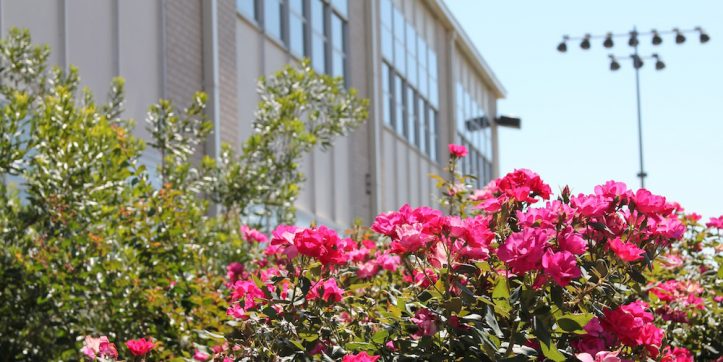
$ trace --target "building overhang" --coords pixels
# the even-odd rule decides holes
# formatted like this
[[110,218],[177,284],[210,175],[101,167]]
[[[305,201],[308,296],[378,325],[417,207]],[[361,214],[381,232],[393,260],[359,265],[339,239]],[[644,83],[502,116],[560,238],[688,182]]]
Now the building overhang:
[[474,45],[462,26],[458,22],[444,2],[443,0],[426,0],[432,11],[439,19],[441,23],[446,27],[448,31],[452,31],[456,34],[457,44],[462,53],[469,59],[471,64],[477,73],[491,90],[497,99],[501,99],[506,97],[507,91]]

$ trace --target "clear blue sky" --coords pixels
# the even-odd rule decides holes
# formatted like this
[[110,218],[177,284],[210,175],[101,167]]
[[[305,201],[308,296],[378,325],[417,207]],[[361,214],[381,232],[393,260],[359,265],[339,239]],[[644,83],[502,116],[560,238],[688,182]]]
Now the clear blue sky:
[[593,186],[609,179],[622,181],[635,188],[639,187],[639,171],[634,70],[629,62],[622,63],[622,68],[614,73],[609,70],[608,53],[628,55],[632,50],[625,41],[618,41],[613,49],[606,49],[596,40],[589,51],[580,50],[579,43],[568,44],[568,53],[560,53],[555,49],[564,34],[579,35],[586,33],[627,32],[635,25],[641,30],[703,27],[711,35],[711,41],[701,46],[696,35],[691,34],[683,45],[676,45],[672,36],[665,37],[662,46],[654,47],[641,38],[640,55],[658,52],[668,67],[658,72],[649,60],[641,70],[643,137],[647,188],[680,203],[690,212],[695,211],[707,217],[723,215],[723,1],[600,1],[596,2],[509,0],[502,1],[446,0],[448,6],[508,91],[507,99],[499,101],[499,113],[521,116],[522,130],[504,129],[500,131],[501,174],[522,167],[537,171],[556,191],[568,183],[574,192],[592,192]]

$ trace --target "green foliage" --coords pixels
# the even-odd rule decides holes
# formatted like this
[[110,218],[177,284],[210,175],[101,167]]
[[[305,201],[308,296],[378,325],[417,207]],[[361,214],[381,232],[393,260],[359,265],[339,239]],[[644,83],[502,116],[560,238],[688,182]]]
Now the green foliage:
[[303,61],[299,69],[288,66],[271,78],[260,80],[258,86],[261,102],[255,115],[254,134],[244,143],[241,155],[237,158],[230,146],[223,149],[217,177],[219,181],[213,198],[228,210],[236,212],[243,217],[254,215],[258,218],[256,224],[260,227],[267,227],[271,222],[292,224],[295,219],[294,203],[299,193],[299,186],[304,180],[304,176],[298,169],[302,157],[318,144],[324,150],[331,149],[333,138],[345,135],[364,121],[367,116],[367,101],[356,97],[354,90],[344,91],[342,79],[315,73],[309,61]]
[[[28,32],[12,28],[7,39],[0,40],[0,194],[0,356],[0,360],[78,360],[83,335],[108,335],[123,355],[128,355],[123,341],[150,335],[159,343],[153,354],[157,359],[170,360],[191,356],[198,339],[230,331],[225,321],[227,303],[221,292],[226,261],[246,259],[247,248],[239,229],[241,221],[237,210],[248,210],[249,203],[292,210],[301,177],[295,163],[317,143],[328,147],[336,136],[344,134],[366,117],[362,102],[342,89],[339,80],[313,74],[306,63],[299,71],[289,68],[266,82],[255,133],[240,157],[229,157],[228,146],[219,164],[206,157],[197,165],[197,150],[212,130],[204,112],[206,96],[198,92],[189,108],[178,110],[166,99],[148,108],[149,145],[163,155],[159,173],[163,186],[154,189],[146,168],[138,162],[146,143],[133,136],[134,121],[121,118],[124,103],[122,78],[113,80],[106,104],[98,105],[87,89],[79,91],[78,70],[47,69],[48,48],[33,46]],[[211,216],[207,195],[225,201],[228,211]],[[11,176],[22,179],[19,191],[4,180]],[[289,157],[272,154],[289,151]],[[244,186],[228,187],[239,180]],[[290,211],[284,211],[287,220],[292,220]],[[271,111],[281,104],[282,113]],[[271,175],[262,174],[271,168]]]

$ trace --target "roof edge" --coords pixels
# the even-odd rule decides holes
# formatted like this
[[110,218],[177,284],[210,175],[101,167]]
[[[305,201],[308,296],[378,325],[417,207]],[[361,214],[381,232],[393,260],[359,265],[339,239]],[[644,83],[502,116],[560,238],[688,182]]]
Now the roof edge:
[[481,55],[463,28],[446,5],[443,0],[426,0],[440,16],[445,26],[454,31],[457,35],[461,50],[469,57],[473,60],[473,66],[486,83],[491,87],[498,99],[506,98],[507,91],[494,73],[491,68]]

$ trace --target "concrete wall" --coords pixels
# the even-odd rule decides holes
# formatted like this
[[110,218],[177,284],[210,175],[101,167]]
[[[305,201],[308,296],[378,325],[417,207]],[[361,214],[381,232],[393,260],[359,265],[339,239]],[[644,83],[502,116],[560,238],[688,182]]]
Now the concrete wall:
[[[120,74],[126,81],[126,109],[123,116],[137,120],[136,135],[147,137],[144,122],[147,107],[164,95],[164,74],[162,1],[158,0],[71,0],[0,0],[0,35],[6,36],[10,27],[28,28],[35,43],[50,45],[51,50],[50,63],[65,68],[72,64],[80,69],[81,84],[90,88],[99,103],[106,100],[112,78]],[[158,153],[148,149],[142,161],[150,166],[160,161]]]

